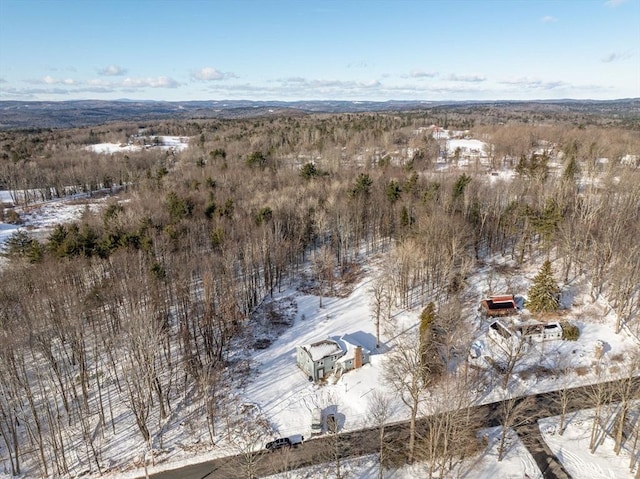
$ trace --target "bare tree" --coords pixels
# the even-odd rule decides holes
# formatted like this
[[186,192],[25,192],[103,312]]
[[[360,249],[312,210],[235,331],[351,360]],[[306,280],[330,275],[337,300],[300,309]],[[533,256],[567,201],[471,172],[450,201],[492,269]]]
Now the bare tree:
[[240,468],[245,479],[254,479],[258,477],[258,468],[264,457],[265,452],[264,447],[269,438],[273,433],[272,427],[267,420],[260,412],[253,408],[240,404],[235,404],[238,408],[235,415],[231,420],[228,426],[229,441],[237,456],[237,461],[233,461],[228,465],[233,468]]
[[319,298],[319,307],[322,308],[322,298],[325,293],[324,288],[325,283],[329,286],[330,292],[333,295],[334,285],[334,279],[335,257],[329,246],[324,245],[314,254],[313,263],[316,276],[320,284],[318,294]]
[[388,274],[384,272],[374,279],[372,285],[369,289],[370,297],[371,314],[376,328],[376,348],[380,348],[380,337],[381,323],[385,320],[389,319],[393,301],[392,296],[392,288]]
[[625,428],[632,405],[632,401],[640,396],[640,390],[634,378],[637,375],[640,368],[640,356],[636,355],[632,359],[628,367],[627,373],[624,378],[615,383],[614,390],[615,398],[618,402],[618,408],[614,423],[614,453],[619,454],[623,444]]
[[385,426],[390,419],[394,411],[395,406],[393,398],[379,391],[374,391],[369,397],[368,402],[367,415],[372,425],[378,429],[378,478],[382,479],[383,475],[384,467],[387,461],[387,455],[393,453],[386,439]]
[[502,354],[502,359],[503,379],[501,384],[502,388],[506,390],[512,375],[516,367],[525,354],[528,352],[528,343],[524,331],[513,331],[509,330],[510,335],[499,342],[495,342],[498,346]]
[[[602,376],[598,373],[598,382],[588,386],[584,390],[585,401],[593,408],[592,424],[591,428],[589,444],[589,449],[591,453],[595,452],[600,442],[600,434],[605,430],[604,417],[604,413],[610,401],[612,391],[610,385],[604,382]],[[600,372],[601,368],[599,364],[595,366]]]
[[387,368],[385,370],[385,378],[388,383],[398,395],[400,400],[409,408],[410,413],[408,457],[411,463],[414,459],[416,436],[416,420],[425,399],[425,393],[430,385],[429,376],[425,370],[425,365],[422,359],[422,352],[417,332],[409,330],[397,338],[388,356]]
[[501,428],[500,439],[498,447],[498,462],[502,461],[507,453],[506,444],[506,438],[509,429],[520,427],[528,422],[533,401],[530,397],[524,398],[510,397],[506,397],[500,404],[498,408],[498,412],[501,423]]

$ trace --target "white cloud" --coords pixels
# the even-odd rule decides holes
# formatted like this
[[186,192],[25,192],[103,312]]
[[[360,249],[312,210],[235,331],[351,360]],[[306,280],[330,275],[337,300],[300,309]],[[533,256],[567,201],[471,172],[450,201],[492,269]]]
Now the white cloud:
[[117,65],[109,65],[108,66],[99,70],[98,69],[98,74],[102,76],[120,76],[126,74],[127,70]]
[[609,63],[621,60],[627,59],[631,57],[631,53],[628,51],[620,53],[614,52],[613,52],[609,54],[602,58],[601,57],[601,62],[605,63]]
[[473,83],[478,82],[482,82],[486,81],[486,77],[482,75],[465,75],[451,74],[446,77],[446,80],[458,82],[469,82]]
[[613,8],[620,6],[622,4],[627,2],[627,0],[608,0],[603,4],[608,7]]
[[0,84],[4,83],[8,83],[7,82],[4,78],[0,78]]
[[419,70],[414,70],[408,75],[412,78],[433,78],[439,75],[435,72],[426,72]]
[[205,81],[215,81],[222,80],[230,78],[237,78],[236,74],[229,72],[222,72],[214,68],[210,67],[205,67],[198,70],[191,71],[191,77],[196,80]]
[[181,84],[170,77],[162,76],[157,77],[137,78],[125,78],[120,85],[124,88],[177,88]]
[[44,77],[39,79],[34,79],[26,80],[27,83],[35,84],[58,85],[74,85],[78,83],[70,78],[62,79],[53,77],[48,75]]
[[541,22],[546,23],[553,23],[558,22],[558,19],[556,17],[550,16],[545,16],[541,18]]
[[336,91],[341,90],[348,91],[377,88],[383,84],[378,80],[350,81],[319,79],[309,79],[301,77],[291,77],[278,80],[286,87],[284,88],[293,86],[297,88],[310,89],[314,89],[320,92]]
[[534,79],[526,77],[519,78],[506,80],[499,82],[500,84],[511,85],[515,86],[528,88],[533,89],[550,90],[563,87],[567,87],[571,86],[567,83],[562,81],[545,81],[538,79]]

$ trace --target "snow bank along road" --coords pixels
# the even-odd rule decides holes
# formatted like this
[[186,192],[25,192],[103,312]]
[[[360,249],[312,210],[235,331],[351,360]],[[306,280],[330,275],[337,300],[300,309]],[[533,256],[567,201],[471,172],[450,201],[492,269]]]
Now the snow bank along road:
[[[246,468],[249,461],[253,464],[256,478],[281,472],[284,464],[291,470],[316,464],[331,462],[335,457],[332,452],[337,450],[342,458],[368,455],[377,452],[379,441],[379,428],[367,428],[346,433],[326,436],[309,440],[288,451],[272,453],[262,452],[252,455],[242,454],[166,471],[151,475],[152,479],[229,479],[246,477]],[[561,415],[560,392],[555,391],[519,398],[518,402],[530,398],[531,404],[527,421],[515,429],[521,434],[531,434],[537,427],[538,418]],[[544,443],[538,444],[542,439],[520,437],[524,443],[536,448],[531,452],[545,479],[562,479],[570,477]],[[566,409],[567,413],[594,407],[587,393],[589,386],[582,386],[566,390],[570,398]],[[487,425],[496,426],[500,424],[500,406],[503,401],[473,407],[472,412],[485,420]],[[409,421],[402,421],[385,426],[385,436],[394,441],[408,441],[409,429]],[[616,388],[611,387],[612,394],[608,398],[609,403],[620,401]],[[640,376],[633,379],[633,389],[637,395],[640,390]],[[426,428],[427,422],[423,417],[417,424],[417,430]],[[610,387],[625,379],[606,383]]]

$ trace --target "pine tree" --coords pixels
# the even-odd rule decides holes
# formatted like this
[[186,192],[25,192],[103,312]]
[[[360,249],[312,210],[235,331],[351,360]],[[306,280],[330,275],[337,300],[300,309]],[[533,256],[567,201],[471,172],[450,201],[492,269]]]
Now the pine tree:
[[432,329],[434,321],[436,317],[435,306],[433,302],[429,302],[426,308],[422,312],[420,316],[419,337],[421,364],[423,373],[426,378],[431,368],[431,356],[433,352],[432,349]]
[[543,312],[551,312],[559,310],[559,303],[560,289],[553,275],[550,261],[546,260],[537,276],[535,277],[528,294],[527,307],[532,313]]

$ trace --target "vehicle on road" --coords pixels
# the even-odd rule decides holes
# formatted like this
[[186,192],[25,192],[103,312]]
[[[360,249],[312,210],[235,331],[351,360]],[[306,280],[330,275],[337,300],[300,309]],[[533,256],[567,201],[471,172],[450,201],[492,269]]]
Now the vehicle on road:
[[319,407],[313,410],[312,414],[311,435],[314,436],[322,434],[322,411]]
[[279,438],[275,440],[267,443],[265,447],[268,451],[274,451],[283,448],[289,448],[293,445],[292,444],[291,440],[288,438]]

